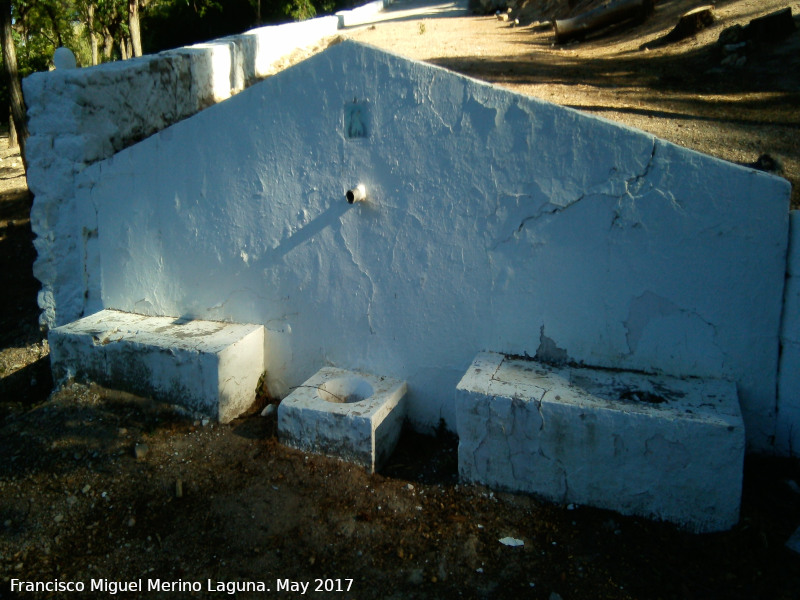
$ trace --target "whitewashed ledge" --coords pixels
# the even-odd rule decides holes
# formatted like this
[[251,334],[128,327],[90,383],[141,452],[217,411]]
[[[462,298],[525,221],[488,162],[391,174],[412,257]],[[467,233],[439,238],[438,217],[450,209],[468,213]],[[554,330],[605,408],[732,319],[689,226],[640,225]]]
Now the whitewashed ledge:
[[670,521],[696,533],[727,530],[739,522],[745,435],[735,384],[721,380],[681,379],[619,371],[550,366],[535,361],[511,359],[496,353],[480,353],[458,385],[456,395],[459,473],[462,480],[517,492],[534,493],[556,502],[589,505],[619,512]]

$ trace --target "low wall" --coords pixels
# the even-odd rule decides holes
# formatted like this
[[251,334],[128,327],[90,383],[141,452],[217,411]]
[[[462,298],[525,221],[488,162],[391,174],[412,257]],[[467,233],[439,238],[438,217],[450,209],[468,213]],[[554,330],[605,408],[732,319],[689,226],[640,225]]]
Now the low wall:
[[76,227],[75,213],[85,208],[75,205],[75,176],[88,165],[111,156],[120,150],[238,92],[275,71],[275,65],[297,50],[320,43],[337,33],[339,19],[335,15],[297,23],[264,27],[212,42],[89,68],[36,73],[22,81],[28,111],[30,136],[27,142],[28,184],[35,198],[31,219],[38,256],[33,272],[42,285],[39,300],[42,324],[48,327],[64,324],[86,314],[91,269],[87,267],[87,246],[91,246],[97,235],[96,229]]
[[392,3],[392,0],[375,0],[349,10],[340,11],[335,14],[339,20],[339,27],[344,28],[360,24],[364,22],[381,11]]

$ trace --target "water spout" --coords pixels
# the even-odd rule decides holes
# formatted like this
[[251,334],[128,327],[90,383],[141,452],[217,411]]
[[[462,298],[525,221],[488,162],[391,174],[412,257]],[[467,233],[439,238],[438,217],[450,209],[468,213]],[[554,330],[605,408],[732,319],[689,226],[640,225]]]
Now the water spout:
[[358,184],[355,188],[351,189],[346,192],[346,198],[349,204],[353,204],[353,203],[366,200],[366,190],[364,184]]

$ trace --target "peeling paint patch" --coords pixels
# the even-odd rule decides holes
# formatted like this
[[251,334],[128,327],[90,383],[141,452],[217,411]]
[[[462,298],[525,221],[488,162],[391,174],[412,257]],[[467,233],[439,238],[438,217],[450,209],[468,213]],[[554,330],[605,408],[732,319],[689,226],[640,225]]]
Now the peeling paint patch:
[[540,343],[535,355],[535,359],[547,363],[556,365],[563,364],[569,361],[569,357],[567,352],[564,348],[559,348],[557,344],[550,338],[545,335],[545,326],[542,324],[540,331]]

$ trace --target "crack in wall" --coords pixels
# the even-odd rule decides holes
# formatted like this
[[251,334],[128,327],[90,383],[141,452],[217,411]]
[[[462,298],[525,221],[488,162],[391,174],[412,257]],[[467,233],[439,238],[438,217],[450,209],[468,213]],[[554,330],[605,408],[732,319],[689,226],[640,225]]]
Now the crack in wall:
[[[540,206],[535,212],[522,218],[517,226],[508,236],[495,242],[489,249],[494,251],[501,245],[512,242],[527,226],[531,221],[535,221],[543,217],[559,214],[578,204],[587,198],[592,197],[604,196],[621,201],[625,198],[629,198],[633,202],[642,195],[641,191],[648,176],[655,162],[657,147],[657,140],[652,137],[652,146],[649,158],[642,171],[632,175],[622,180],[623,189],[621,193],[612,193],[619,178],[614,176],[618,171],[613,169],[610,177],[601,183],[593,186],[576,197],[563,204],[556,204],[549,200]],[[683,210],[671,194],[664,194],[676,209]],[[612,227],[621,217],[618,210],[612,222]],[[497,180],[492,169],[492,176],[498,189]],[[514,197],[530,196],[521,194]],[[495,217],[498,209],[495,209]]]
[[545,428],[545,418],[543,410],[543,402],[544,394],[541,398],[537,399],[533,398],[532,400],[535,404],[540,417],[541,422],[540,426],[539,431],[543,431]]
[[[516,228],[506,237],[495,242],[488,250],[495,251],[500,246],[511,242],[518,237],[520,233],[524,230],[529,222],[537,220],[543,217],[558,214],[583,200],[588,195],[584,193],[577,198],[562,205],[554,204],[548,201],[541,205],[538,210],[531,214],[522,218]],[[530,195],[525,194],[521,194],[515,197],[530,197]],[[498,210],[495,209],[495,216]]]
[[374,328],[371,314],[374,295],[375,295],[375,284],[373,278],[368,269],[357,260],[356,253],[351,246],[347,238],[340,227],[338,231],[352,263],[354,264],[360,274],[369,281],[370,289],[366,296],[367,305],[366,308],[366,315],[367,323],[370,333],[374,335],[376,332]]
[[628,178],[624,181],[625,189],[623,196],[628,196],[634,200],[643,185],[643,181],[647,178],[653,166],[655,158],[657,146],[657,142],[655,138],[652,138],[652,148],[650,156],[644,170],[640,173]]

